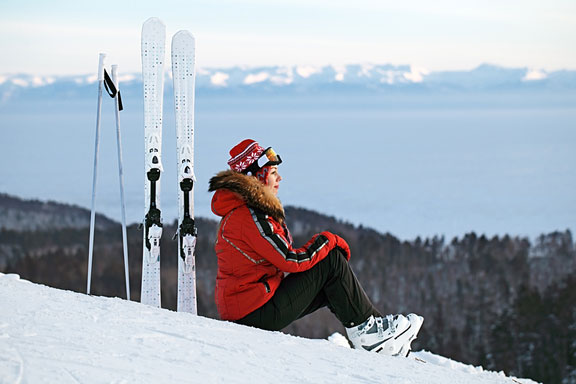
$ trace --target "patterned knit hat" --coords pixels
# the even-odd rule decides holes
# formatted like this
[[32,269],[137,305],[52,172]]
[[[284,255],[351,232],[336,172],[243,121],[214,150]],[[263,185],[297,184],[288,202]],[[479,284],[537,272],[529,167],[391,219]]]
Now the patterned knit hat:
[[264,153],[264,148],[259,145],[256,141],[250,139],[246,139],[241,142],[235,146],[230,150],[230,154],[231,158],[228,160],[228,164],[232,170],[239,172],[244,172],[251,165]]
[[277,165],[282,162],[281,157],[277,155],[271,147],[265,149],[259,145],[256,141],[249,139],[245,139],[230,150],[230,154],[231,158],[228,160],[228,164],[232,170],[251,175],[258,176],[259,171],[265,167],[273,165]]

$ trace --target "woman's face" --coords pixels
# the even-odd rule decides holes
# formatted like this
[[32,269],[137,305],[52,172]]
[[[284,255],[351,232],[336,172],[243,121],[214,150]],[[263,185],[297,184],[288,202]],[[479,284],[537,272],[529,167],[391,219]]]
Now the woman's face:
[[266,183],[267,186],[271,188],[275,196],[276,195],[278,194],[279,184],[279,183],[282,179],[278,172],[278,167],[276,166],[271,166],[267,176]]

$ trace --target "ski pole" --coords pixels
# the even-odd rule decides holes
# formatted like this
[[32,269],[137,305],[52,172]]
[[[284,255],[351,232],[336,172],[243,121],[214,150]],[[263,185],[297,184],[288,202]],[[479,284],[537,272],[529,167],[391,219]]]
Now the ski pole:
[[126,228],[125,211],[124,185],[123,180],[123,165],[122,156],[121,137],[120,120],[121,100],[117,73],[118,65],[112,65],[112,80],[116,87],[117,91],[115,98],[116,135],[117,141],[118,168],[119,172],[119,179],[121,203],[122,226],[123,244],[123,250],[125,269],[126,292],[127,300],[130,300],[129,268],[128,259],[127,236]]
[[97,178],[97,170],[99,146],[100,130],[100,124],[102,97],[102,92],[104,77],[104,61],[107,54],[101,53],[99,55],[98,80],[98,93],[97,112],[96,125],[95,142],[94,161],[93,176],[92,193],[91,212],[90,227],[89,250],[88,270],[87,281],[87,294],[90,294],[92,269],[94,239],[95,221],[95,202]]

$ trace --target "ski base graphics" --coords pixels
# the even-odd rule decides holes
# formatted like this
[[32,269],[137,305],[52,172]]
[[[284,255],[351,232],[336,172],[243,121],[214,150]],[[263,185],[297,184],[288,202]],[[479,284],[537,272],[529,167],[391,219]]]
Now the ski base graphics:
[[160,180],[163,169],[161,159],[162,127],[164,69],[165,47],[165,25],[158,18],[150,18],[143,24],[141,45],[144,99],[145,166],[145,215],[143,237],[143,252],[141,298],[142,303],[157,307],[161,306],[160,279],[160,241],[162,233],[162,226],[160,204]]
[[196,231],[194,220],[194,207],[193,190],[195,178],[194,173],[194,98],[195,76],[195,38],[187,31],[179,31],[173,36],[171,53],[174,88],[176,132],[177,138],[179,209],[178,230],[177,234],[178,240],[178,295],[177,310],[197,314],[195,257]]

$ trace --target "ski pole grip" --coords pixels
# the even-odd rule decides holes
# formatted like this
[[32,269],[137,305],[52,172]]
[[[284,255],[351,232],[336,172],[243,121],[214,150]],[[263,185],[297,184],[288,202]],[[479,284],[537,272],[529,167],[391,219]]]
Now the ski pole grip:
[[98,81],[103,81],[104,79],[104,63],[106,55],[105,53],[100,53],[99,56],[99,60],[98,77]]
[[123,110],[123,106],[122,99],[120,92],[119,81],[117,72],[118,68],[118,65],[113,65],[111,66],[112,76],[112,87],[115,88],[115,92],[117,91],[117,95],[116,92],[113,97],[117,97],[118,99],[118,110],[121,111]]
[[111,68],[112,81],[113,81],[117,89],[119,89],[119,86],[117,76],[118,65],[112,65]]

